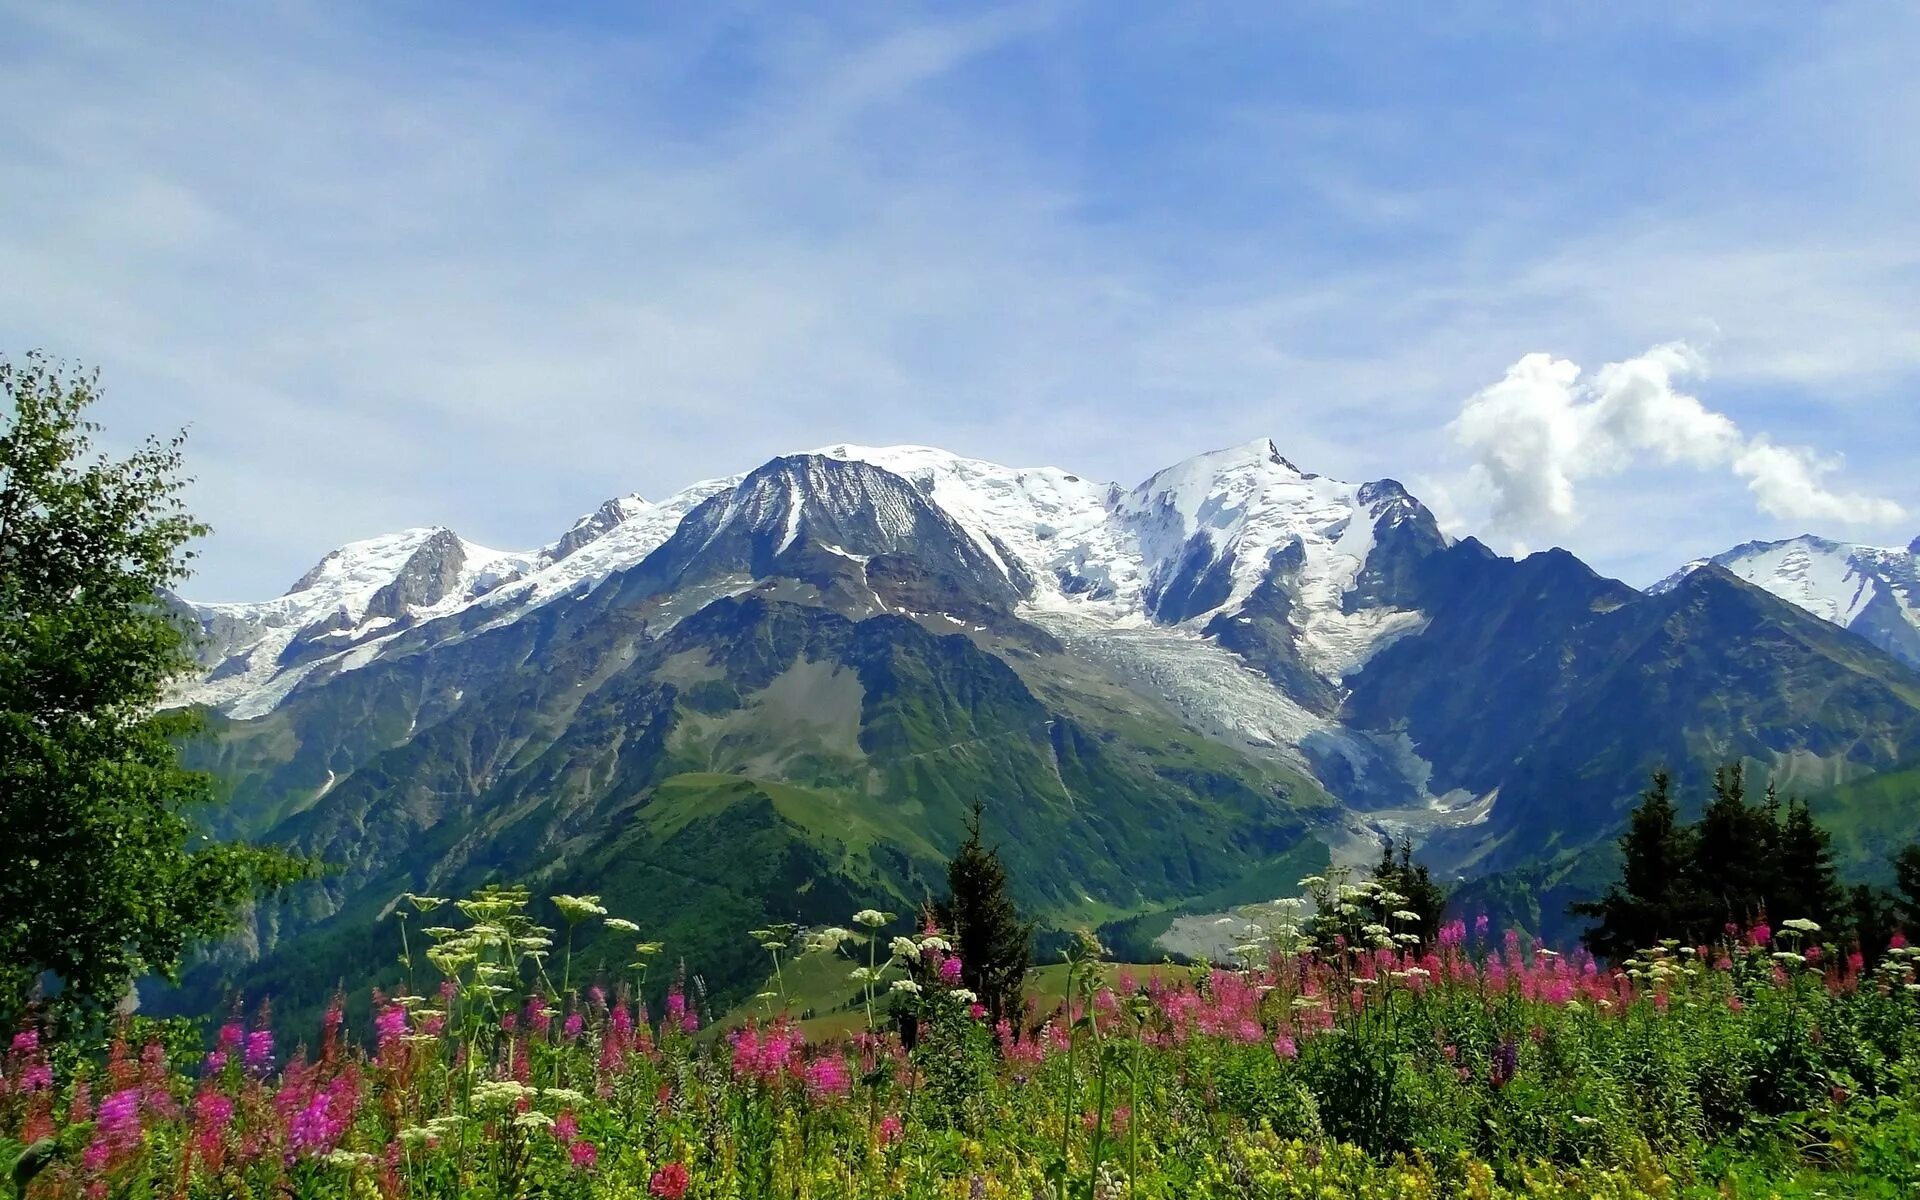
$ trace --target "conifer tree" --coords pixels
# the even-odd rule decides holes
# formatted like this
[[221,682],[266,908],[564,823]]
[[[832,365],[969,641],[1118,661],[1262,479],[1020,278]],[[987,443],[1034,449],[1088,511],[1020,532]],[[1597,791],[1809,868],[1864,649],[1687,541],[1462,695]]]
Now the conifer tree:
[[1897,902],[1899,919],[1910,937],[1920,937],[1920,843],[1915,843],[1902,850],[1893,860],[1897,888],[1900,894]]
[[[1373,873],[1374,879],[1392,892],[1404,898],[1404,902],[1391,905],[1376,903],[1375,919],[1385,924],[1391,908],[1418,913],[1418,923],[1407,932],[1417,933],[1424,944],[1431,943],[1438,933],[1446,908],[1446,893],[1444,888],[1433,880],[1429,867],[1414,860],[1411,839],[1403,836],[1397,847],[1391,839],[1383,839],[1382,856]],[[1396,931],[1401,929],[1400,924],[1394,924]]]
[[1693,846],[1689,830],[1680,824],[1671,793],[1671,777],[1665,770],[1656,770],[1620,842],[1624,863],[1622,877],[1600,901],[1573,905],[1574,913],[1599,919],[1597,925],[1585,935],[1585,943],[1596,955],[1617,960],[1670,934],[1675,934],[1693,904],[1687,890]]
[[1021,921],[1008,891],[1007,875],[996,848],[988,849],[982,840],[983,805],[976,799],[966,825],[967,837],[948,862],[949,898],[936,908],[941,926],[949,930],[962,965],[962,985],[975,993],[993,1024],[1004,1018],[1019,1022],[1024,1009],[1024,981],[1031,962],[1034,925]]
[[[1716,769],[1712,786],[1713,795],[1698,824],[1692,846],[1691,885],[1700,907],[1686,923],[1687,930],[1716,928],[1725,923],[1747,924],[1763,916],[1777,830],[1769,825],[1767,809],[1747,805],[1743,767],[1737,762]],[[1662,936],[1690,936],[1671,924]]]
[[1803,800],[1789,804],[1785,821],[1780,827],[1769,892],[1770,910],[1779,919],[1799,917],[1811,919],[1825,927],[1835,925],[1841,909],[1842,896],[1832,858],[1830,834],[1817,825]]

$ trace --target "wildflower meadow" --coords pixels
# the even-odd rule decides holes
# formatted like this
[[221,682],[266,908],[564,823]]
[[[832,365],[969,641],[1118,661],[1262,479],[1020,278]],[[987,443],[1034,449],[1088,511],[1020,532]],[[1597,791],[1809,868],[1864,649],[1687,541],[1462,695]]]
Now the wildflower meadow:
[[[1020,1017],[990,1022],[943,931],[868,909],[843,928],[753,930],[775,967],[758,1001],[730,1015],[705,1012],[682,975],[647,980],[663,950],[590,897],[554,897],[563,931],[536,925],[526,890],[494,887],[460,902],[408,896],[404,987],[373,996],[364,1029],[336,1002],[307,1045],[282,1046],[262,1015],[236,1016],[210,1030],[125,1019],[100,1053],[59,1042],[32,1024],[14,1031],[0,1064],[0,1161],[24,1197],[654,1197],[658,1198],[1083,1197],[1911,1196],[1920,1184],[1920,951],[1901,940],[1871,966],[1803,920],[1729,930],[1711,945],[1653,945],[1613,969],[1456,919],[1428,942],[1396,928],[1411,912],[1348,928],[1311,918],[1309,897],[1264,906],[1266,934],[1243,945],[1237,968],[1107,964],[1091,936],[1080,936]],[[571,932],[588,921],[633,934],[637,953],[625,978],[573,979]],[[837,1022],[798,1019],[785,985],[800,961],[834,967],[849,1000]],[[1310,880],[1333,905],[1378,885]]]

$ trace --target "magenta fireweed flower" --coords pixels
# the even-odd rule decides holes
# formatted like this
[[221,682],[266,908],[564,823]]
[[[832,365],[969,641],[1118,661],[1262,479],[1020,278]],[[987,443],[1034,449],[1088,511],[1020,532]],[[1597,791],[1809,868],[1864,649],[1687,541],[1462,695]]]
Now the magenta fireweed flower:
[[949,957],[941,961],[938,970],[939,980],[948,987],[956,987],[960,984],[963,974],[963,969],[961,961],[958,957]]
[[1277,1036],[1273,1043],[1273,1048],[1277,1057],[1283,1060],[1292,1060],[1298,1057],[1298,1046],[1293,1038],[1283,1033]]
[[791,1070],[798,1068],[802,1037],[783,1022],[779,1022],[764,1031],[752,1024],[735,1031],[730,1039],[733,1052],[733,1074],[736,1079],[752,1079],[767,1083],[773,1082]]
[[256,1074],[265,1074],[271,1069],[273,1055],[273,1039],[271,1031],[267,1029],[260,1029],[247,1034],[245,1041],[245,1053],[244,1058],[246,1069]]
[[408,1032],[408,1012],[402,1005],[389,1005],[377,1015],[374,1021],[377,1039],[377,1047],[381,1052],[400,1042]]
[[836,1054],[815,1059],[806,1065],[804,1078],[808,1094],[815,1099],[827,1099],[845,1097],[851,1091],[851,1081],[844,1062]]
[[11,1049],[13,1053],[20,1055],[30,1054],[37,1050],[39,1045],[39,1034],[37,1030],[27,1029],[15,1034],[11,1042]]
[[205,1091],[195,1096],[193,1107],[193,1144],[195,1152],[204,1163],[217,1168],[224,1155],[226,1134],[234,1111],[233,1099],[217,1092]]
[[891,1145],[900,1140],[903,1133],[903,1125],[901,1120],[897,1115],[889,1114],[880,1120],[876,1133],[879,1144],[883,1146]]
[[591,1171],[597,1162],[597,1148],[590,1142],[582,1140],[573,1142],[569,1148],[569,1160],[574,1168],[583,1171]]
[[110,1094],[102,1100],[92,1140],[83,1154],[83,1165],[90,1171],[99,1171],[138,1148],[141,1141],[141,1094],[138,1088],[128,1088]]
[[1770,926],[1763,921],[1753,926],[1749,933],[1750,944],[1755,947],[1763,947],[1771,943],[1772,933]]
[[551,1127],[551,1135],[564,1145],[569,1145],[577,1140],[579,1132],[578,1121],[571,1109],[561,1111]]
[[317,1090],[288,1123],[288,1144],[293,1153],[309,1156],[324,1155],[337,1147],[349,1127],[359,1101],[358,1077],[350,1073],[337,1076],[322,1090]]
[[220,1050],[230,1053],[239,1052],[243,1047],[246,1037],[244,1028],[238,1021],[229,1021],[222,1026],[218,1032],[217,1043]]
[[563,1024],[563,1037],[570,1042],[578,1039],[583,1032],[585,1023],[582,1014],[576,1012],[568,1015]]

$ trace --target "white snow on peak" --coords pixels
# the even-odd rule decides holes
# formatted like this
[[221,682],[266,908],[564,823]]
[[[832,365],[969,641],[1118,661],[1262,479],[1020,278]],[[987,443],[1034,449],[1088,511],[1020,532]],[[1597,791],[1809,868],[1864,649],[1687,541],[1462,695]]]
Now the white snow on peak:
[[594,586],[614,572],[636,565],[671,536],[683,518],[703,501],[740,483],[743,474],[696,483],[654,504],[634,495],[611,501],[574,525],[577,531],[616,504],[622,519],[603,527],[596,536],[485,598],[482,603],[499,608],[542,604],[557,597]]
[[[831,445],[810,454],[867,463],[904,479],[950,518],[1007,574],[1031,579],[1026,614],[1046,625],[1049,613],[1115,628],[1155,628],[1150,596],[1179,569],[1195,538],[1205,536],[1205,559],[1231,557],[1225,601],[1180,621],[1182,637],[1191,639],[1213,615],[1243,605],[1283,549],[1298,559],[1285,581],[1293,602],[1290,615],[1309,663],[1337,682],[1389,637],[1419,625],[1420,615],[1377,606],[1346,613],[1342,602],[1374,546],[1375,523],[1356,486],[1300,471],[1267,438],[1190,457],[1129,490],[1052,467],[1011,468],[925,446]],[[872,510],[881,528],[904,538],[913,521],[894,494],[787,459],[778,468],[704,481],[654,503],[634,494],[609,499],[539,551],[520,553],[481,548],[440,529],[415,529],[353,543],[330,554],[286,596],[256,604],[196,605],[213,651],[210,676],[182,690],[178,699],[213,704],[241,717],[267,711],[317,666],[349,669],[373,661],[405,628],[470,607],[485,613],[483,626],[510,621],[529,608],[590,589],[613,573],[635,566],[668,540],[686,516],[711,496],[730,493],[715,530],[735,520],[781,520],[789,542],[802,530],[804,496],[854,489],[836,501]],[[433,545],[458,545],[462,563],[443,595],[393,608],[390,588],[416,557]],[[382,612],[368,611],[384,593]]]
[[1375,546],[1376,522],[1359,496],[1364,486],[1305,472],[1283,457],[1269,438],[1198,455],[1159,472],[1119,501],[1118,514],[1137,539],[1149,583],[1163,583],[1180,565],[1194,538],[1205,537],[1216,560],[1231,554],[1229,597],[1186,623],[1202,626],[1216,612],[1237,610],[1268,575],[1276,556],[1297,544],[1299,563],[1286,581],[1294,603],[1290,618],[1299,631],[1301,651],[1311,666],[1335,681],[1360,666],[1383,639],[1417,626],[1420,615],[1376,606],[1346,613],[1343,601]]
[[[263,602],[193,604],[205,642],[202,655],[213,669],[211,676],[181,690],[177,699],[226,708],[236,716],[256,715],[278,702],[269,685],[292,670],[302,670],[337,649],[340,653],[396,626],[452,612],[525,570],[533,561],[532,555],[492,549],[462,539],[444,527],[423,527],[351,542],[330,553],[282,596]],[[303,637],[310,649],[300,662],[288,662],[289,647]]]
[[1150,624],[1148,592],[1176,572],[1191,538],[1204,533],[1217,557],[1232,553],[1231,591],[1223,602],[1180,623],[1197,631],[1217,612],[1238,609],[1266,575],[1273,555],[1298,539],[1304,561],[1293,577],[1294,619],[1309,663],[1336,679],[1357,668],[1384,639],[1418,625],[1419,615],[1380,607],[1344,613],[1342,602],[1374,545],[1375,522],[1358,496],[1362,487],[1302,472],[1266,438],[1194,456],[1159,472],[1131,491],[1052,468],[1009,468],[923,446],[828,445],[815,454],[866,461],[903,476],[957,520],[992,555],[1001,546],[1032,576],[1031,615],[1065,611],[1126,626]]
[[812,452],[821,456],[870,463],[905,479],[958,523],[1003,570],[1010,567],[996,542],[1033,575],[1047,574],[1063,548],[1077,546],[1093,535],[1108,520],[1110,504],[1120,491],[1115,485],[1092,481],[1053,467],[1010,468],[925,446],[873,447],[838,443]]

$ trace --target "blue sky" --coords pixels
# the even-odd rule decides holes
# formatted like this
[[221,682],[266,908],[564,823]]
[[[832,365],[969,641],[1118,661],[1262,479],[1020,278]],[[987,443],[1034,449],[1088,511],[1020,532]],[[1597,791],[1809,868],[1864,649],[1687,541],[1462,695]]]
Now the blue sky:
[[113,435],[189,426],[195,507],[216,526],[190,593],[209,600],[274,595],[334,544],[394,528],[441,523],[490,546],[532,547],[614,493],[655,494],[829,441],[924,442],[1010,464],[1049,463],[1130,484],[1187,453],[1269,435],[1301,466],[1345,478],[1399,477],[1459,531],[1510,549],[1560,544],[1635,584],[1744,539],[1802,532],[1902,545],[1920,531],[1920,142],[1920,8],[1904,5],[845,5],[54,5],[0,0],[0,352],[38,346],[103,368]]

